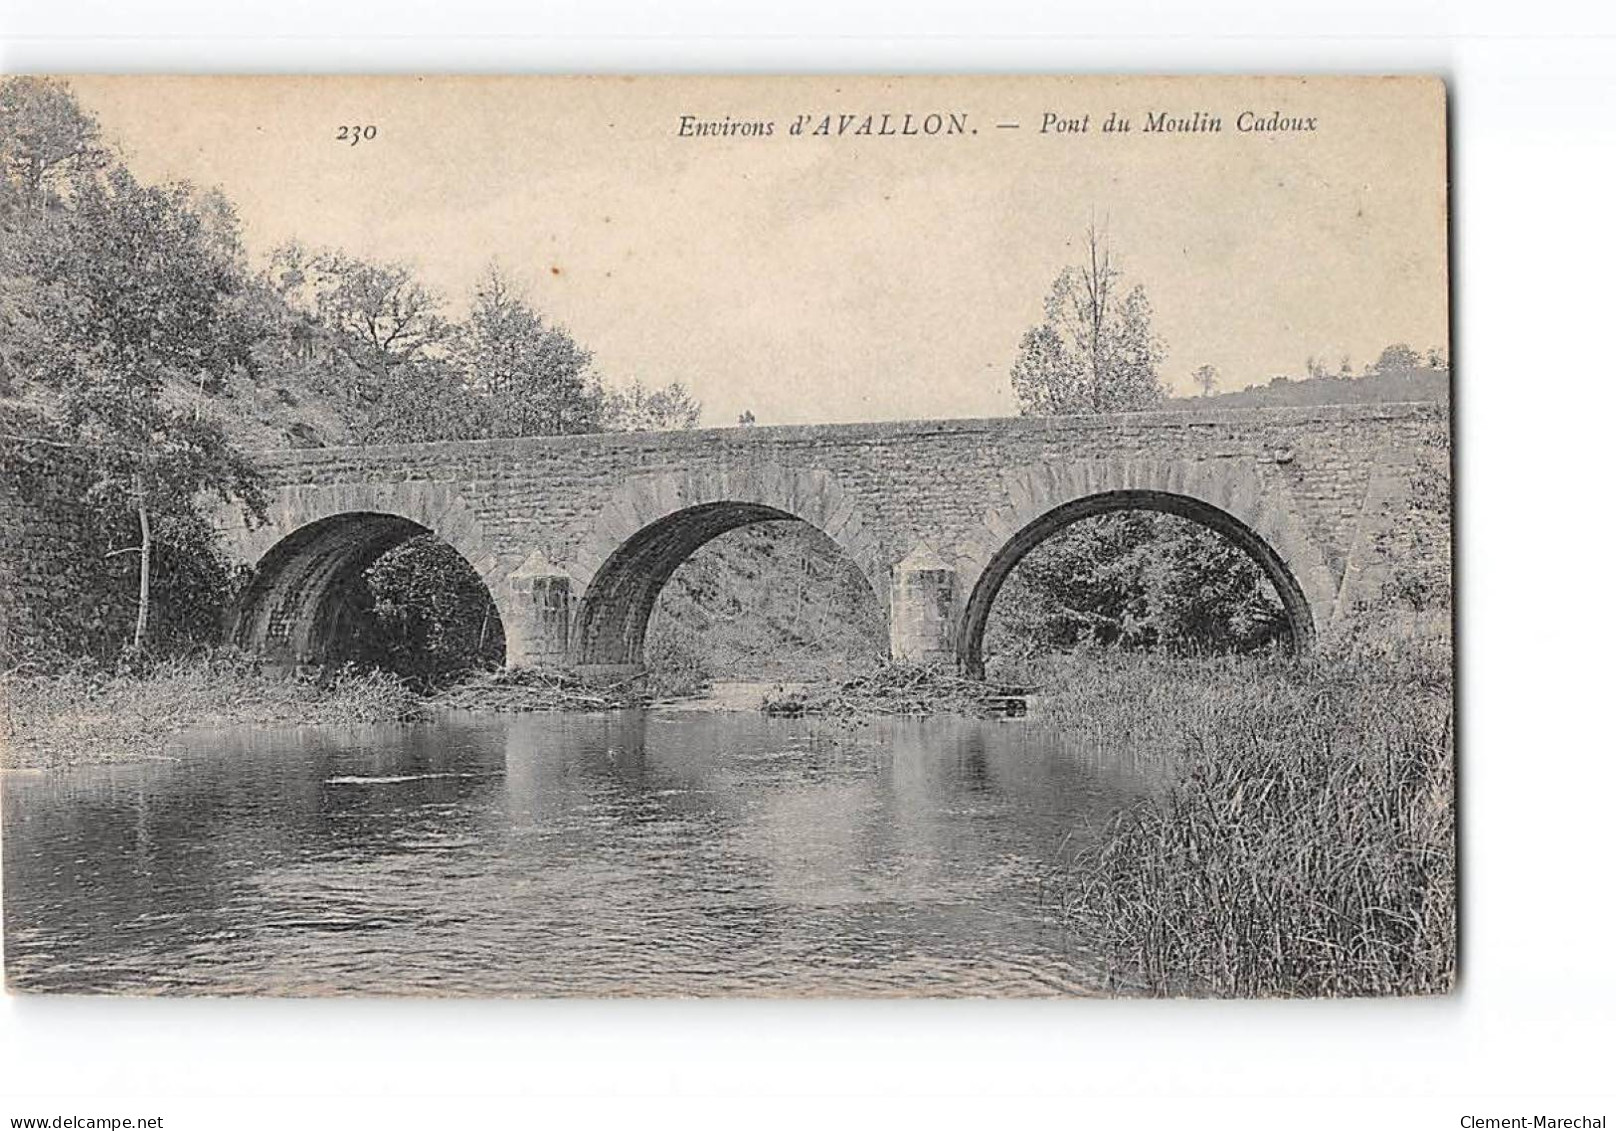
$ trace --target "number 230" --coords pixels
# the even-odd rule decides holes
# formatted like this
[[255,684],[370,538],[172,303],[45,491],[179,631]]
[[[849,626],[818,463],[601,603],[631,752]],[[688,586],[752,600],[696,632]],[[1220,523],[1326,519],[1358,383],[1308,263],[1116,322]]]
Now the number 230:
[[376,138],[378,131],[376,125],[344,125],[337,128],[336,139],[340,142],[345,141],[351,146],[356,146],[362,141],[368,141]]

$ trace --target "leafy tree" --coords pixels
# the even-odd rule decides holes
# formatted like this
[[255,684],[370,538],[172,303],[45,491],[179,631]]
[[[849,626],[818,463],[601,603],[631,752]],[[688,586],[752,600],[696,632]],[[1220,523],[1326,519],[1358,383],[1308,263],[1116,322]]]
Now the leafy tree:
[[[0,402],[0,474],[10,495],[51,532],[44,544],[23,536],[25,531],[7,532],[0,554],[29,556],[18,572],[38,585],[0,600],[0,667],[46,671],[83,659],[111,666],[126,652],[139,611],[140,556],[126,551],[140,543],[138,516],[131,510],[92,503],[102,472],[96,453],[77,442],[74,431],[25,402]],[[154,506],[150,513],[149,604],[163,614],[151,618],[142,640],[146,652],[171,651],[217,639],[241,573],[224,559],[214,528],[193,508]]]
[[636,379],[624,388],[606,391],[603,418],[608,430],[629,432],[685,430],[697,427],[701,414],[701,406],[682,383],[676,381],[661,388],[649,389]]
[[111,156],[101,143],[99,126],[94,117],[81,108],[64,82],[25,75],[0,81],[0,177],[8,197],[39,214],[60,201],[61,190],[78,173],[105,167]]
[[385,552],[366,570],[360,591],[352,595],[346,623],[337,635],[345,650],[340,658],[395,671],[420,688],[440,687],[473,670],[499,666],[504,654],[503,629],[487,588],[469,564],[450,545],[430,534],[421,534]]
[[0,81],[0,393],[9,393],[33,366],[27,348],[36,329],[24,324],[31,315],[36,317],[47,302],[37,292],[36,265],[45,264],[62,251],[60,239],[48,239],[47,220],[64,207],[64,196],[75,174],[102,168],[108,160],[95,119],[81,109],[63,82],[21,75]]
[[989,652],[1063,650],[1090,644],[1143,650],[1160,649],[1184,655],[1251,649],[1282,637],[1287,629],[1275,591],[1255,563],[1225,538],[1187,519],[1145,511],[1123,511],[1084,520],[1035,548],[1015,569],[996,603],[987,646]]
[[457,333],[440,296],[419,282],[404,265],[368,262],[338,250],[312,251],[291,242],[274,251],[264,281],[287,308],[277,321],[284,335],[280,350],[298,361],[323,393],[337,398],[347,414],[352,438],[362,444],[464,438],[476,432],[477,417],[462,374],[450,357]]
[[458,355],[473,390],[485,398],[482,407],[488,422],[485,434],[499,436],[558,435],[602,430],[603,393],[592,371],[592,356],[564,328],[546,323],[495,264],[490,266],[478,287],[469,319],[461,332]]
[[1142,285],[1122,292],[1122,272],[1114,261],[1109,241],[1091,225],[1085,234],[1086,260],[1059,272],[1045,301],[1044,320],[1025,334],[1010,378],[1025,415],[1096,413],[1144,409],[1158,406],[1166,394],[1158,373],[1164,350],[1151,325],[1151,306]]
[[1209,397],[1216,389],[1221,378],[1216,367],[1209,364],[1203,364],[1194,371],[1192,376],[1203,397]]
[[250,363],[251,332],[238,307],[243,261],[234,212],[223,198],[184,186],[144,186],[100,149],[92,119],[77,111],[70,94],[57,84],[12,80],[1,93],[8,248],[4,259],[7,384],[23,384],[65,432],[61,443],[88,459],[91,473],[86,495],[110,514],[131,513],[138,526],[138,545],[111,550],[139,553],[137,610],[131,643],[137,652],[146,645],[152,614],[153,550],[163,526],[194,519],[194,497],[205,492],[259,506],[256,474],[205,410],[205,398]]
[[366,418],[360,440],[365,443],[411,443],[480,438],[487,435],[482,415],[483,404],[467,391],[463,370],[445,358],[426,358],[388,371],[379,396]]
[[1380,375],[1405,375],[1422,366],[1422,359],[1419,354],[1406,344],[1398,343],[1385,347],[1371,367],[1371,372]]
[[1422,430],[1411,461],[1409,495],[1403,502],[1388,501],[1382,505],[1391,520],[1376,536],[1377,549],[1393,564],[1381,595],[1386,603],[1416,612],[1449,609],[1452,598],[1451,543],[1451,514],[1452,502],[1450,437],[1445,426],[1431,425]]

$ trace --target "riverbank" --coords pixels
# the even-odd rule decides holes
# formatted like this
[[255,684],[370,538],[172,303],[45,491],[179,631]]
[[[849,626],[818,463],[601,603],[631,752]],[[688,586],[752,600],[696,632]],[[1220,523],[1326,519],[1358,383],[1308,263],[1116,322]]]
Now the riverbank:
[[9,675],[0,680],[0,770],[51,769],[74,765],[159,759],[176,735],[199,728],[240,725],[354,725],[413,717],[422,711],[422,700],[397,677],[386,673],[339,671],[317,678],[289,678],[260,671],[250,660],[222,651],[158,662],[141,674],[111,674],[87,669],[34,677]]
[[1150,657],[1115,657],[1100,665],[1065,656],[1043,663],[1050,710],[1072,729],[1085,729],[1098,748],[1157,758],[1168,768],[1165,789],[1118,814],[1089,849],[1070,860],[1055,881],[1067,919],[1083,937],[1100,941],[1117,990],[1159,995],[1332,996],[1444,993],[1456,979],[1456,842],[1451,653],[1445,632],[1415,633],[1365,649],[1340,648],[1306,659],[1163,661]]
[[670,699],[684,699],[700,695],[709,683],[704,673],[695,668],[651,669],[623,677],[587,678],[566,669],[510,668],[478,673],[431,696],[427,703],[430,709],[515,713],[606,710],[643,706]]
[[587,680],[561,669],[511,669],[479,673],[431,694],[418,693],[392,673],[346,669],[293,677],[263,671],[250,657],[221,650],[157,662],[141,673],[112,674],[87,668],[45,676],[0,677],[0,770],[47,770],[77,765],[161,759],[176,736],[194,729],[237,726],[354,725],[424,718],[437,711],[528,712],[608,710],[697,697],[709,684],[703,672],[682,664],[621,679]]
[[352,725],[423,718],[437,712],[540,713],[680,705],[715,710],[760,711],[775,715],[983,714],[984,686],[925,665],[881,664],[859,674],[823,670],[800,682],[754,680],[715,683],[698,664],[675,663],[625,677],[586,678],[565,669],[529,668],[480,672],[430,694],[418,694],[394,674],[343,669],[316,675],[290,677],[261,671],[251,658],[226,651],[158,662],[142,674],[112,674],[86,669],[45,676],[6,676],[0,684],[0,770],[45,770],[75,765],[159,759],[175,737],[188,730],[229,726]]

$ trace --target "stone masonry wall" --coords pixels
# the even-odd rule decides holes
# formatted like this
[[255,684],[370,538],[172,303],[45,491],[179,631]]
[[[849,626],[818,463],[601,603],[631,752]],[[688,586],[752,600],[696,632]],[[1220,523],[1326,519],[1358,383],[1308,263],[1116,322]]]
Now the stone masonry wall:
[[1386,564],[1376,559],[1377,534],[1406,484],[1416,451],[1446,425],[1446,405],[1426,404],[1123,414],[1103,417],[1021,418],[795,427],[735,428],[678,433],[616,434],[266,453],[258,458],[278,499],[268,531],[246,532],[221,519],[241,558],[251,562],[297,525],[340,507],[392,509],[436,529],[452,509],[444,534],[482,573],[499,600],[512,577],[568,575],[577,601],[610,547],[659,516],[731,489],[821,525],[856,558],[883,602],[889,600],[888,573],[918,548],[961,570],[962,601],[985,551],[1010,523],[1077,482],[1162,489],[1164,484],[1236,514],[1270,540],[1298,573],[1321,630],[1351,604],[1340,597],[1366,592]]
[[255,455],[271,486],[353,483],[451,482],[503,551],[542,549],[555,562],[567,558],[626,479],[704,466],[803,467],[831,472],[881,528],[891,561],[903,557],[922,533],[945,558],[984,511],[1004,502],[1003,473],[1008,468],[1075,460],[1150,459],[1254,461],[1265,484],[1284,488],[1336,569],[1343,567],[1373,474],[1406,464],[1424,429],[1445,424],[1445,407],[1437,405],[1380,405],[1187,413],[1142,413],[1093,418],[1020,418],[876,424],[705,430],[679,433],[621,434],[274,452]]

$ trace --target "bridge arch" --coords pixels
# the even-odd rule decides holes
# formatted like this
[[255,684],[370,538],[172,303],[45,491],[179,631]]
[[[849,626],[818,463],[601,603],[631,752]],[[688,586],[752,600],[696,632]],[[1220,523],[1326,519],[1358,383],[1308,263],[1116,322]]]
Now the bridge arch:
[[225,532],[237,559],[252,568],[253,576],[236,607],[231,636],[235,643],[288,668],[322,661],[330,654],[339,625],[343,598],[366,569],[387,551],[424,532],[437,536],[460,554],[488,587],[496,610],[507,624],[511,615],[501,586],[488,584],[501,565],[474,512],[454,489],[427,482],[282,487],[271,496],[265,525],[255,528],[238,526]]
[[636,478],[616,492],[566,572],[585,584],[575,615],[573,656],[577,663],[591,667],[633,667],[642,662],[646,629],[657,598],[675,570],[701,546],[727,532],[758,522],[797,519],[817,529],[857,567],[884,612],[884,555],[873,528],[862,518],[852,496],[826,471],[770,467],[697,471]]
[[1253,559],[1273,584],[1285,610],[1295,646],[1307,649],[1315,638],[1317,625],[1328,619],[1338,584],[1325,556],[1293,512],[1283,485],[1260,480],[1254,461],[1132,461],[1112,460],[1018,469],[1004,476],[1008,503],[992,511],[962,548],[957,570],[958,592],[968,595],[958,610],[952,636],[956,655],[963,670],[977,675],[982,671],[982,643],[992,605],[1009,574],[1026,554],[1053,534],[1080,520],[1116,510],[1141,509],[1171,514],[1194,521],[1226,537]]

